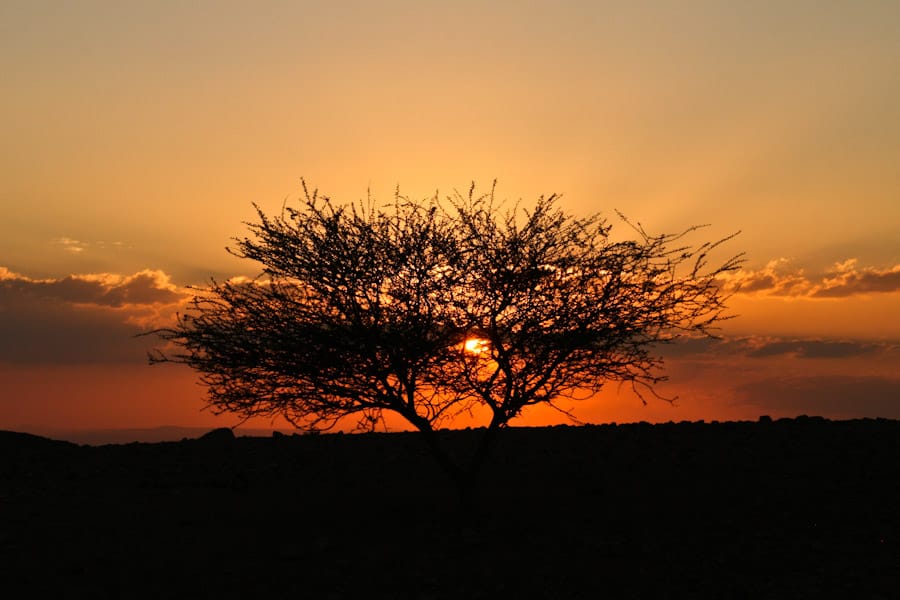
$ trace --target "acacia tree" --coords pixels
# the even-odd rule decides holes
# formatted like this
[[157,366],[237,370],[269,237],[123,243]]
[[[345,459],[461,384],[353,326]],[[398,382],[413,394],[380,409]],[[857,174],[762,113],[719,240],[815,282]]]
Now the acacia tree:
[[[470,490],[498,431],[531,404],[555,405],[560,398],[592,394],[611,381],[629,382],[639,391],[661,381],[661,359],[653,353],[655,345],[685,334],[708,335],[723,316],[725,296],[716,280],[740,265],[740,254],[710,268],[706,257],[721,241],[688,247],[682,240],[696,230],[653,236],[626,221],[636,239],[613,242],[610,223],[598,216],[575,218],[557,208],[559,196],[542,197],[530,211],[514,209],[501,214],[493,193],[452,196],[442,207],[436,197],[417,203],[396,193],[392,204],[337,205],[303,184],[303,200],[272,219],[257,207],[258,222],[248,224],[252,237],[240,238],[230,253],[261,263],[263,272],[256,280],[216,282],[201,290],[173,327],[154,331],[175,350],[152,352],[150,362],[183,362],[199,372],[213,410],[246,416],[281,415],[300,430],[323,430],[355,414],[361,427],[375,429],[387,410],[400,415],[423,434],[431,452],[465,496]],[[491,415],[477,448],[462,463],[452,458],[435,432],[455,415],[482,406]]]

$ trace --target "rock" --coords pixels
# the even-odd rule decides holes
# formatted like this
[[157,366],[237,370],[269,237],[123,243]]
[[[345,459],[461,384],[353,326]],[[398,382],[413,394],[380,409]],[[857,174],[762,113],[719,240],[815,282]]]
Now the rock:
[[235,438],[232,428],[222,427],[210,431],[199,438],[197,440],[207,443],[224,444],[233,442]]

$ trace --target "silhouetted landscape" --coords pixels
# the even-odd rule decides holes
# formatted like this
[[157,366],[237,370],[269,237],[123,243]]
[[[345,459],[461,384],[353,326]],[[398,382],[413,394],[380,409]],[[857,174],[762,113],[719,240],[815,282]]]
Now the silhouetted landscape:
[[[197,597],[452,598],[537,597],[760,598],[890,598],[900,590],[900,421],[877,419],[842,421],[802,417],[754,422],[644,424],[506,429],[501,435],[483,474],[475,511],[461,512],[453,487],[436,466],[417,433],[289,435],[235,438],[229,429],[178,442],[83,446],[15,432],[0,432],[0,573],[4,597]],[[442,432],[451,451],[463,453],[474,444],[480,429]]]

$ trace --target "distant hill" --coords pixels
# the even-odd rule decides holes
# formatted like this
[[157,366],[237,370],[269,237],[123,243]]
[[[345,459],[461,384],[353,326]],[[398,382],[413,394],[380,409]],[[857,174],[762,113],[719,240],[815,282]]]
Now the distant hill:
[[[210,431],[211,427],[196,427],[161,426],[150,428],[127,428],[119,429],[111,428],[60,430],[40,430],[31,433],[47,438],[88,445],[125,444],[134,442],[151,443],[177,441],[187,438],[198,438]],[[293,433],[293,431],[280,429],[244,428],[237,428],[233,431],[237,437],[270,437],[275,430],[284,433]]]

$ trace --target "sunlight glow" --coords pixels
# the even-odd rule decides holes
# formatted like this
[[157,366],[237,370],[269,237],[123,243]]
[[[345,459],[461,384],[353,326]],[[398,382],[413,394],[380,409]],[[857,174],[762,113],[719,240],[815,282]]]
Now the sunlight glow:
[[471,354],[481,354],[487,352],[489,343],[488,340],[473,337],[466,340],[464,346],[465,351]]

